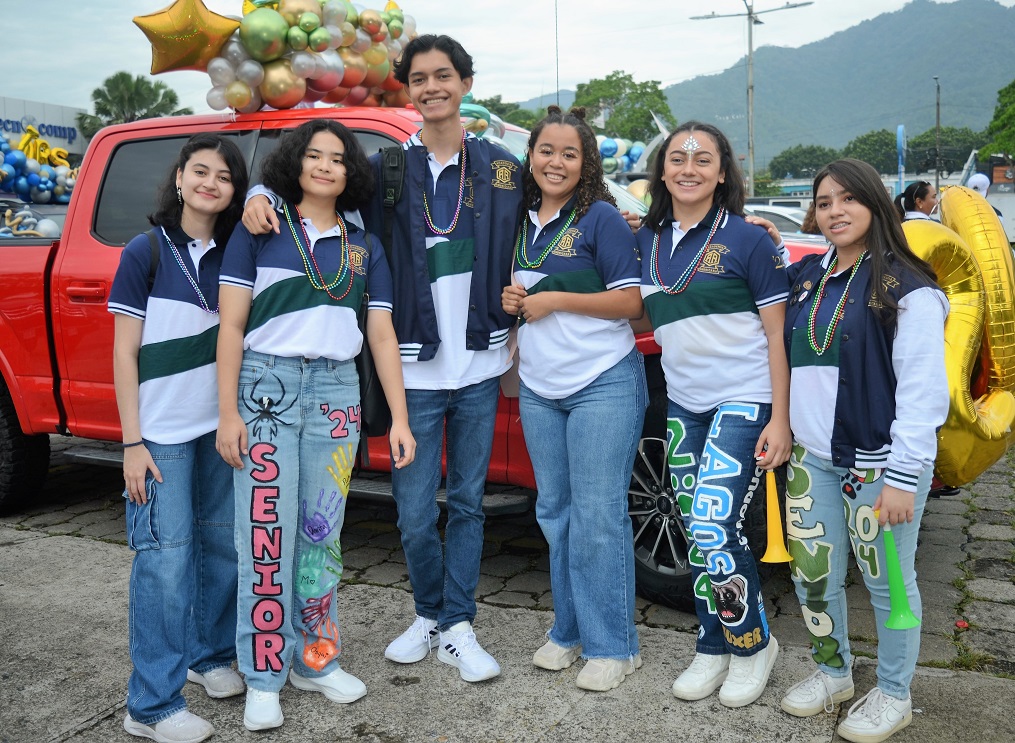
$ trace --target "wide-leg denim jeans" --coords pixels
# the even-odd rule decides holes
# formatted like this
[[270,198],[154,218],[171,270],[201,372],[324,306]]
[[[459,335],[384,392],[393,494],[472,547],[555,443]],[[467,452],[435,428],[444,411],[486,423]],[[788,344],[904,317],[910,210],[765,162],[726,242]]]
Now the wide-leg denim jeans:
[[[404,468],[392,471],[392,486],[398,512],[398,523],[417,614],[437,622],[441,630],[461,621],[472,622],[476,614],[475,591],[479,579],[483,542],[484,515],[482,503],[493,438],[499,392],[499,378],[494,378],[455,390],[406,390],[409,424],[417,444],[415,460]],[[443,545],[437,526],[440,511],[435,497],[441,480],[445,432],[447,444],[446,506],[447,517]]]
[[130,579],[129,618],[129,646],[133,669],[128,682],[127,711],[133,719],[150,726],[186,708],[181,691],[187,679],[188,667],[200,673],[231,665],[236,656],[235,645],[237,563],[233,539],[233,491],[231,469],[215,451],[215,431],[183,444],[165,445],[144,441],[164,480],[159,484],[149,472],[146,483],[148,503],[141,505],[126,501],[126,531],[129,547],[135,552]]
[[352,469],[360,436],[358,376],[353,361],[279,357],[248,351],[244,353],[238,390],[239,410],[247,424],[249,453],[242,470],[233,470],[236,495],[236,547],[239,559],[238,614],[236,642],[239,665],[250,688],[277,693],[284,685],[290,665],[303,677],[325,676],[337,667],[342,645],[337,613],[337,589],[343,570],[340,538]]
[[752,656],[767,646],[770,634],[765,613],[756,564],[742,529],[746,513],[762,479],[754,458],[756,444],[771,415],[771,404],[729,401],[702,413],[688,411],[670,399],[668,417],[668,464],[672,484],[687,534],[696,610],[700,625],[696,646],[697,652],[716,655],[728,653],[740,656]]
[[640,652],[634,621],[635,601],[634,556],[632,526],[628,511],[628,488],[648,400],[643,358],[636,349],[580,391],[561,399],[542,398],[523,384],[520,388],[520,408],[524,433],[537,484],[536,517],[549,545],[554,622],[548,637],[562,647],[582,646],[584,658],[628,659]]
[[[920,627],[895,631],[884,626],[891,609],[883,531],[872,508],[884,485],[884,469],[837,468],[830,461],[818,458],[797,444],[793,447],[788,472],[787,497],[787,534],[791,573],[812,643],[812,657],[822,670],[835,678],[849,675],[852,661],[849,642],[845,586],[850,547],[868,590],[875,615],[878,638],[877,686],[890,696],[907,699],[920,648]],[[930,486],[932,469],[922,472],[915,497],[913,521],[892,526],[908,603],[915,616],[922,617],[921,597],[916,579],[915,558],[920,524]]]

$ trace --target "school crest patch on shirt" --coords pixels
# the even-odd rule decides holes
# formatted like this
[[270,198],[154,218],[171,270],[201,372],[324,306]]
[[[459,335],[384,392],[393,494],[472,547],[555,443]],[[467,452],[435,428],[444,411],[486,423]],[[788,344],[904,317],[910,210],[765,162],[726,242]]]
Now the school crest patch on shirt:
[[570,258],[577,255],[574,245],[582,236],[582,232],[576,228],[572,227],[561,237],[557,244],[551,252],[555,256]]
[[725,269],[721,262],[722,256],[730,251],[727,247],[720,244],[712,243],[702,258],[698,270],[705,273],[716,274],[716,275],[725,273]]
[[491,162],[492,176],[492,181],[491,186],[507,190],[514,190],[517,186],[512,179],[514,174],[518,167],[518,164],[505,160],[496,160]]
[[362,276],[366,275],[368,259],[368,254],[365,248],[351,243],[349,247],[350,253],[350,261],[353,272]]

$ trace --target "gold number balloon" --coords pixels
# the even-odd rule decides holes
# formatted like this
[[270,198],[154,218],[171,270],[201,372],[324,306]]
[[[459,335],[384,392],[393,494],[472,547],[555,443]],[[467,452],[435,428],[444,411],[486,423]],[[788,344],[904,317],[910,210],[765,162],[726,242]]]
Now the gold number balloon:
[[998,460],[1015,440],[1011,425],[1015,422],[1015,304],[1015,278],[1011,250],[1001,224],[989,204],[978,193],[960,186],[944,190],[941,201],[943,227],[926,220],[907,221],[903,226],[912,249],[933,266],[951,306],[945,329],[946,361],[950,398],[950,413],[938,436],[939,449],[934,474],[944,483],[955,486],[966,485]]

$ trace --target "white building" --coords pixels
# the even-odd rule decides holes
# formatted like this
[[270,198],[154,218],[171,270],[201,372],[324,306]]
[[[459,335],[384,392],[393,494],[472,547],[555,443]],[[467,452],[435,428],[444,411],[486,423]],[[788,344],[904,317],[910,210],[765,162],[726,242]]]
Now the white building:
[[65,148],[75,161],[81,161],[88,143],[77,129],[76,116],[80,113],[88,113],[83,109],[52,104],[5,97],[0,96],[0,136],[9,141],[14,138],[16,144],[25,132],[27,126],[34,125],[42,139],[48,142],[51,148]]

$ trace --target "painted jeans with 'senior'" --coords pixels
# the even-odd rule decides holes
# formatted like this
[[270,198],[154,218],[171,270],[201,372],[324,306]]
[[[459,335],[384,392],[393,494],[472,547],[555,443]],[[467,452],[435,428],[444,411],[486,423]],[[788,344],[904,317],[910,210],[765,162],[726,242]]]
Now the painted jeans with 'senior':
[[[877,686],[887,695],[907,699],[918,657],[920,644],[920,627],[896,631],[885,627],[891,608],[883,532],[872,509],[884,485],[884,469],[840,468],[795,444],[789,462],[786,500],[787,536],[791,573],[812,644],[812,656],[823,672],[837,678],[849,675],[852,661],[849,645],[845,583],[851,549],[874,607],[878,638]],[[933,472],[929,469],[921,473],[915,498],[913,521],[892,526],[908,603],[915,616],[922,617],[921,599],[916,580],[915,557],[920,524]]]
[[337,614],[337,589],[343,570],[340,536],[350,479],[360,435],[358,378],[354,362],[272,356],[247,350],[244,354],[238,386],[239,411],[247,426],[249,455],[245,457],[243,470],[234,470],[236,543],[239,562],[237,645],[238,666],[250,688],[277,693],[284,685],[290,666],[303,677],[325,676],[337,668],[342,645]]
[[754,457],[757,442],[771,415],[771,404],[744,402],[728,402],[701,413],[690,411],[670,400],[668,409],[667,456],[670,478],[687,535],[696,611],[700,624],[696,647],[697,652],[711,655],[730,654],[750,657],[766,647],[770,637],[756,565],[743,530],[746,514],[762,479]]

